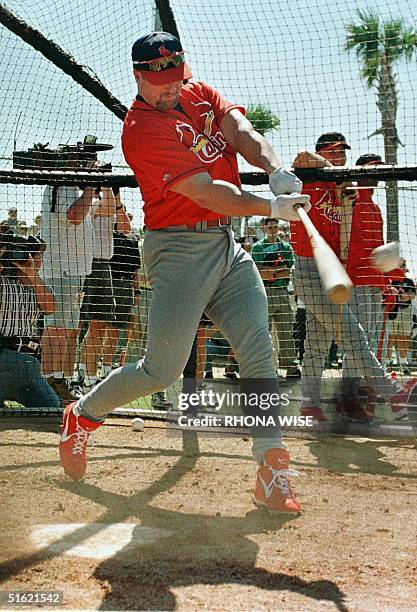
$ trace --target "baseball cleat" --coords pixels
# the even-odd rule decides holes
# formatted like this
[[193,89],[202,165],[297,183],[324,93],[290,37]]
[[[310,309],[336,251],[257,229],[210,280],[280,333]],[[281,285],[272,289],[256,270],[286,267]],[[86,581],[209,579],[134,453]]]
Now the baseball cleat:
[[315,423],[323,422],[328,421],[328,419],[325,415],[320,407],[304,407],[300,409],[300,415],[306,417],[312,417]]
[[152,407],[157,409],[164,410],[172,410],[173,406],[172,402],[169,401],[166,390],[165,390],[152,394],[152,398],[151,403]]
[[67,406],[64,412],[59,447],[60,456],[62,465],[66,474],[74,480],[81,480],[85,475],[87,466],[86,453],[86,447],[90,434],[98,428],[102,423],[98,422],[94,422],[82,416],[76,416],[74,413],[75,401]]
[[273,513],[298,514],[301,512],[301,506],[296,500],[292,491],[288,478],[291,476],[301,475],[294,470],[288,469],[289,461],[289,453],[285,450],[281,448],[275,448],[269,450],[262,465],[258,469],[257,474],[257,478],[252,498],[255,505],[259,508],[264,508]]
[[417,388],[417,377],[409,379],[402,388],[400,392],[393,396],[390,401],[392,416],[397,420],[408,420],[408,406],[410,402],[410,398],[413,393]]
[[369,423],[373,420],[374,416],[371,406],[369,409],[365,409],[357,398],[352,398],[350,399],[341,399],[337,402],[336,411],[338,413],[344,418],[348,419],[355,422],[364,423]]

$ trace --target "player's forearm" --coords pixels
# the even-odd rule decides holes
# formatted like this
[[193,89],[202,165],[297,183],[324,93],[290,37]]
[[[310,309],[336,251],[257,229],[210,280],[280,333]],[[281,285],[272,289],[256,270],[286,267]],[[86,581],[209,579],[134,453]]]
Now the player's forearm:
[[210,183],[206,184],[203,189],[195,191],[191,199],[201,207],[223,215],[239,217],[258,215],[263,216],[269,216],[271,212],[271,205],[270,200],[260,197],[245,191],[230,183],[218,180],[215,180]]
[[236,137],[235,144],[237,152],[241,154],[248,163],[265,171],[269,176],[274,170],[282,165],[276,155],[270,143],[260,134],[253,129],[250,131],[239,131]]

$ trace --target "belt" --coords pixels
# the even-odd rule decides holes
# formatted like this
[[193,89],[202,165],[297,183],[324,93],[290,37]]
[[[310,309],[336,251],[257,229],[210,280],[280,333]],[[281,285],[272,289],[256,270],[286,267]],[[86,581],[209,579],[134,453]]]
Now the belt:
[[6,349],[18,352],[22,352],[31,354],[39,358],[41,349],[39,341],[37,338],[31,339],[33,338],[28,337],[12,336],[8,337],[0,336],[0,348]]
[[168,226],[160,229],[162,230],[185,231],[203,231],[210,228],[230,226],[231,222],[231,216],[224,216],[217,219],[210,220],[195,222],[197,223],[172,226]]

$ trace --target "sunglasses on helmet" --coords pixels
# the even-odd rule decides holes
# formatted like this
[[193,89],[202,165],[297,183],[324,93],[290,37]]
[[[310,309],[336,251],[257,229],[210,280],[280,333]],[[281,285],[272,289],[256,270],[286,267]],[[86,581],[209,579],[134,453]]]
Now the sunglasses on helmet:
[[180,51],[173,54],[169,56],[157,58],[151,60],[139,62],[139,61],[134,62],[134,68],[140,70],[144,71],[159,72],[171,68],[175,68],[185,63],[184,51]]

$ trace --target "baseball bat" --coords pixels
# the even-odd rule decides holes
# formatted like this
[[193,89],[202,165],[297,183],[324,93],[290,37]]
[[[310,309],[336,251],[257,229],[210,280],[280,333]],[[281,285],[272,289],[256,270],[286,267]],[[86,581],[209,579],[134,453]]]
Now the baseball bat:
[[324,288],[330,301],[335,304],[345,304],[350,300],[353,290],[353,284],[341,262],[334,252],[318,231],[301,205],[294,207],[308,235],[313,252],[314,259]]

